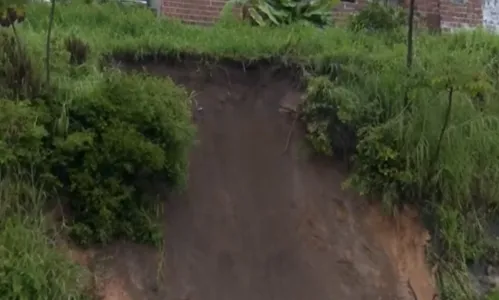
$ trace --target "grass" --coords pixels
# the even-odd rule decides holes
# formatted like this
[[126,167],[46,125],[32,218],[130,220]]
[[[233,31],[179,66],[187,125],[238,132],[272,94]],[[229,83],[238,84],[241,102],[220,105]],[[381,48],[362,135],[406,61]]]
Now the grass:
[[[94,96],[97,88],[109,80],[108,70],[100,68],[111,58],[131,60],[152,59],[180,59],[191,55],[208,64],[226,60],[236,61],[245,66],[265,61],[275,64],[299,67],[308,82],[308,93],[303,117],[309,129],[309,138],[319,152],[334,153],[341,147],[350,149],[354,167],[350,184],[361,192],[380,198],[393,209],[400,203],[410,203],[417,206],[425,213],[434,232],[436,260],[439,267],[439,282],[443,293],[450,299],[470,299],[476,296],[467,288],[466,262],[486,258],[497,249],[487,236],[486,223],[497,218],[498,191],[496,185],[499,178],[499,88],[497,84],[499,43],[495,36],[479,31],[448,35],[432,35],[422,32],[417,35],[413,70],[408,71],[405,66],[406,46],[402,37],[351,31],[340,28],[318,29],[301,25],[278,28],[252,28],[227,17],[213,27],[199,27],[157,18],[148,10],[107,4],[102,5],[75,2],[56,6],[51,63],[58,101],[69,107],[83,95]],[[49,6],[42,4],[28,6],[27,19],[18,30],[32,57],[43,57]],[[76,67],[68,64],[69,54],[64,45],[67,37],[74,37],[88,45],[89,51],[86,63]],[[43,70],[43,59],[33,61],[35,72]],[[143,78],[152,89],[162,87],[162,82],[152,83]],[[171,98],[183,97],[181,90],[170,94]],[[141,83],[132,87],[140,97]],[[447,122],[446,114],[451,101],[452,105]],[[407,92],[410,109],[404,99]]]
[[492,292],[488,295],[486,300],[499,300],[499,291],[496,290]]
[[0,180],[0,289],[0,293],[4,299],[38,299],[42,300],[63,299],[87,299],[90,276],[82,268],[68,260],[66,256],[56,248],[56,234],[50,220],[44,217],[43,208],[46,199],[41,187],[37,186],[32,177],[16,174],[1,175]]

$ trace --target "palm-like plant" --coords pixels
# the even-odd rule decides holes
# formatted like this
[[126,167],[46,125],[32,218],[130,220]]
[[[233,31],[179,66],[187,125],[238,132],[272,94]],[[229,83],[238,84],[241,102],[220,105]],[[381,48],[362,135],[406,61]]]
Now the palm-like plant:
[[243,6],[243,18],[248,19],[253,25],[262,26],[278,26],[303,21],[311,23],[318,26],[324,26],[330,24],[332,20],[332,10],[334,6],[340,0],[235,0],[234,2]]

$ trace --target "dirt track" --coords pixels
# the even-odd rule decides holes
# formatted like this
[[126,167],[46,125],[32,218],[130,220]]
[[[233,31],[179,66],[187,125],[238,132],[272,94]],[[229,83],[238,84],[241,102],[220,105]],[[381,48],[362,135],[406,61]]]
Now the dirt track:
[[[152,73],[172,76],[176,82],[197,93],[195,118],[198,125],[198,142],[191,156],[188,189],[184,194],[173,197],[166,208],[167,232],[164,270],[166,275],[159,288],[153,284],[155,272],[154,256],[137,249],[120,247],[113,250],[117,260],[119,277],[123,277],[131,299],[214,300],[340,300],[413,299],[406,284],[408,278],[419,300],[430,300],[433,294],[430,277],[424,263],[423,245],[427,236],[412,216],[404,215],[395,221],[381,215],[378,208],[371,206],[351,192],[342,190],[341,185],[345,178],[339,167],[324,159],[312,158],[303,141],[303,132],[298,125],[291,139],[288,151],[284,152],[293,119],[290,114],[282,111],[296,106],[300,96],[287,76],[273,74],[267,70],[242,71],[228,68],[213,68],[210,72],[200,71],[193,64],[174,67],[146,67]],[[127,299],[123,296],[114,299]]]

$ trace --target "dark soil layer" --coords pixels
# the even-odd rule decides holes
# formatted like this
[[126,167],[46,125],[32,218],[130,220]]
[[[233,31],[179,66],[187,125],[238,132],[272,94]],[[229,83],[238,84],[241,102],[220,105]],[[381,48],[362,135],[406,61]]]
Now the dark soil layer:
[[412,299],[411,292],[416,293],[419,300],[431,299],[433,291],[424,260],[425,232],[414,219],[418,216],[400,216],[401,220],[393,220],[383,216],[377,208],[350,191],[342,190],[341,185],[345,178],[342,168],[325,159],[312,157],[304,141],[302,128],[297,125],[287,145],[294,118],[293,112],[300,100],[300,93],[288,75],[265,68],[244,71],[233,66],[200,67],[194,63],[185,63],[172,66],[157,65],[131,66],[162,76],[170,76],[178,83],[195,92],[195,120],[198,126],[198,141],[191,155],[188,188],[184,193],[171,197],[166,208],[166,241],[164,261],[165,278],[156,287],[153,256],[141,257],[139,252],[120,247],[116,253],[120,276],[125,277],[131,298],[143,299],[226,300],[343,300]]

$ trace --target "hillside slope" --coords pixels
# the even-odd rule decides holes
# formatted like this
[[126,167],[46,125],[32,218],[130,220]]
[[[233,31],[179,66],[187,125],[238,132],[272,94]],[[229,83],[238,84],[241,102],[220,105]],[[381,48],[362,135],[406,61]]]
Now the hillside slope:
[[152,65],[131,67],[161,76],[171,76],[175,82],[195,92],[195,119],[198,129],[198,141],[191,155],[187,190],[169,200],[166,209],[166,244],[162,259],[165,277],[156,286],[156,257],[141,247],[119,245],[113,250],[115,275],[122,284],[111,288],[109,299],[126,299],[116,289],[124,288],[131,299],[257,300],[394,299],[432,299],[434,290],[424,257],[424,248],[428,235],[409,210],[393,219],[385,216],[378,206],[341,187],[346,177],[343,168],[322,158],[311,157],[298,124],[290,136],[294,119],[290,113],[300,101],[300,94],[289,76],[263,68],[245,72],[236,68],[221,65],[201,70],[197,64],[188,62],[177,66]]

